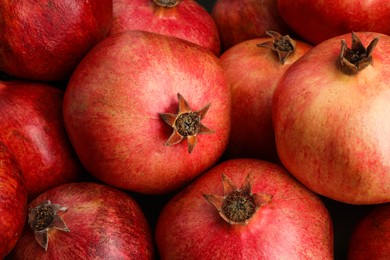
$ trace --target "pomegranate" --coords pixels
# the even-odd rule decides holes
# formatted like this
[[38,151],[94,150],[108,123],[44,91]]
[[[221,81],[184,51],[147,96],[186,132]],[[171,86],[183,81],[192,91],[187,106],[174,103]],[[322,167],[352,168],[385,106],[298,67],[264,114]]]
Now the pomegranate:
[[23,81],[0,81],[0,119],[1,123],[0,134],[0,139],[13,155],[19,165],[24,179],[24,183],[30,200],[41,193],[53,187],[63,183],[75,181],[79,179],[84,171],[70,143],[64,127],[62,108],[64,91],[55,88],[48,84]]
[[231,159],[223,162],[215,166],[173,197],[162,210],[157,223],[155,236],[158,249],[161,259],[316,259],[333,259],[333,230],[331,221],[328,211],[320,199],[313,193],[297,182],[279,165],[269,162],[253,159]]
[[292,32],[280,16],[277,4],[277,0],[217,0],[211,10],[211,14],[217,25],[220,35],[222,48],[224,51],[236,44],[250,39],[267,37],[266,31],[276,31],[282,34],[287,34]]
[[89,182],[79,182],[60,185],[40,195],[29,204],[30,208],[28,222],[23,233],[11,254],[11,259],[117,259],[153,259],[154,252],[149,225],[137,202],[129,195],[117,189],[101,184]]
[[0,226],[0,259],[3,259],[12,249],[15,245],[21,234],[22,233],[27,213],[27,193],[23,183],[18,164],[16,162],[4,144],[0,143],[0,213],[1,217]]
[[390,90],[389,86],[390,46],[390,37],[383,34],[367,32],[360,32],[351,36],[347,34],[330,39],[316,46],[291,66],[281,79],[275,91],[272,109],[277,150],[281,161],[296,178],[313,191],[335,200],[352,204],[372,204],[390,201],[390,117]]
[[112,0],[91,1],[85,0],[78,1],[72,0],[25,0],[21,1],[2,1],[0,5],[0,70],[14,76],[28,79],[50,81],[67,80],[73,70],[81,59],[93,46],[107,35],[112,21]]
[[390,204],[384,204],[382,205],[375,205],[372,210],[359,221],[352,234],[348,250],[348,259],[354,260],[367,259],[390,259]]
[[361,0],[357,1],[343,0],[312,1],[310,0],[277,0],[278,9],[281,16],[288,26],[307,41],[315,45],[325,40],[354,31],[371,31],[386,34],[390,34],[390,28],[387,21],[390,19],[390,6],[387,1],[377,0]]
[[128,31],[107,38],[98,44],[81,62],[72,76],[66,89],[64,101],[64,115],[65,125],[71,141],[81,161],[88,171],[100,180],[113,186],[137,192],[151,194],[167,193],[178,189],[210,167],[219,159],[226,147],[230,128],[230,92],[227,80],[218,58],[200,46],[178,38],[145,31]]
[[205,9],[205,8],[193,0],[113,0],[113,21],[110,33],[112,35],[128,30],[144,30],[177,37],[195,43],[208,49],[216,55],[220,55],[220,42],[218,29],[213,18]]
[[222,66],[227,75],[231,87],[232,97],[232,117],[231,132],[228,146],[225,154],[227,158],[238,157],[248,157],[268,160],[276,162],[278,160],[274,138],[274,132],[272,124],[271,109],[272,97],[278,81],[287,68],[309,50],[313,47],[301,41],[295,41],[287,35],[283,36],[276,32],[268,31],[268,34],[273,38],[258,38],[245,41],[237,44],[222,54],[220,58]]

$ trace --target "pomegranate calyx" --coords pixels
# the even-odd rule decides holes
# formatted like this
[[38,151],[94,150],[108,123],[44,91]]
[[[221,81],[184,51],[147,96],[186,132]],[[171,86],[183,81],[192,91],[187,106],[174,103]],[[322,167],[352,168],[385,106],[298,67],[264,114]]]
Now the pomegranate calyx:
[[367,67],[372,61],[372,52],[379,40],[376,36],[370,43],[367,48],[365,48],[356,34],[352,31],[352,44],[351,48],[348,47],[344,38],[341,42],[341,48],[340,55],[338,59],[339,69],[344,73],[348,75],[352,75],[356,74],[360,71]]
[[182,0],[153,0],[155,4],[161,7],[170,8],[175,6],[179,4]]
[[252,193],[252,186],[253,178],[251,174],[248,174],[245,179],[241,187],[238,189],[226,175],[222,175],[223,191],[223,196],[210,194],[203,194],[204,198],[217,209],[220,216],[227,222],[232,225],[247,225],[258,209],[262,206],[268,203],[272,199],[271,195],[263,193]]
[[49,229],[55,229],[66,232],[71,232],[63,220],[61,216],[57,215],[57,211],[65,211],[68,209],[58,204],[52,204],[50,200],[47,200],[40,204],[34,208],[30,209],[30,212],[28,218],[28,222],[34,233],[35,238],[39,245],[47,252],[49,239],[48,235]]
[[257,44],[258,47],[263,47],[268,48],[277,53],[279,60],[282,64],[284,64],[288,57],[295,52],[296,46],[296,42],[288,35],[283,36],[279,33],[274,31],[266,31],[266,35],[267,34],[272,37],[272,40]]
[[165,113],[161,113],[160,116],[163,120],[165,122],[173,128],[173,132],[164,145],[169,146],[175,145],[180,142],[184,139],[187,139],[188,143],[188,151],[190,154],[193,150],[197,142],[197,134],[210,134],[215,132],[208,128],[201,123],[201,121],[205,116],[211,104],[209,103],[199,110],[195,111],[192,110],[187,102],[180,93],[177,94],[178,100],[178,114]]

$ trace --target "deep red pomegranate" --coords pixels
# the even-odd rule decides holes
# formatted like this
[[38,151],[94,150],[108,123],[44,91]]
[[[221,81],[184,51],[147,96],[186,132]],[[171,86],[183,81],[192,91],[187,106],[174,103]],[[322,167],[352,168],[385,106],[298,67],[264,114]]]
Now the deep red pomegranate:
[[270,31],[268,33],[273,38],[258,38],[244,41],[235,45],[222,54],[220,58],[222,66],[227,75],[231,87],[232,97],[232,115],[231,132],[228,146],[225,155],[230,158],[235,157],[248,157],[268,160],[273,161],[278,161],[272,123],[271,110],[271,106],[273,94],[279,79],[287,69],[291,65],[311,48],[311,46],[299,40],[295,41],[288,36],[283,36],[276,32]]
[[1,218],[0,225],[0,259],[3,259],[12,249],[21,235],[24,226],[27,213],[27,193],[24,185],[19,167],[12,155],[8,150],[5,145],[0,142],[0,214]]
[[64,101],[64,121],[71,141],[80,159],[89,172],[104,182],[117,187],[143,193],[155,194],[168,192],[180,188],[214,164],[222,154],[226,147],[230,128],[230,91],[226,77],[217,57],[200,46],[181,39],[145,31],[129,31],[122,34],[110,37],[99,43],[83,60],[73,74],[66,89]]
[[310,189],[332,199],[351,204],[372,204],[390,201],[390,116],[390,73],[388,69],[390,65],[390,36],[378,33],[362,32],[355,34],[347,34],[330,39],[316,46],[288,69],[280,81],[274,93],[273,108],[273,119],[277,150],[282,163],[294,176]]
[[220,54],[220,42],[218,29],[212,16],[200,4],[193,0],[113,0],[113,21],[110,33],[112,35],[128,30],[144,30],[177,37],[195,43],[208,49],[216,55]]
[[307,41],[315,45],[323,41],[346,33],[364,31],[377,32],[385,34],[390,34],[390,28],[387,21],[390,19],[390,6],[387,1],[377,0],[360,0],[356,1],[344,0],[310,1],[312,0],[277,0],[279,12],[281,16],[288,26]]
[[129,195],[117,189],[101,184],[89,182],[80,182],[60,185],[40,195],[29,204],[30,209],[28,222],[22,235],[11,254],[11,259],[153,259],[154,254],[151,233],[149,226],[144,215],[136,201]]
[[98,42],[106,36],[110,28],[112,20],[112,0],[91,1],[85,0],[54,0],[50,1],[42,0],[34,0],[12,1],[7,0],[0,3],[0,70],[14,76],[28,79],[49,81],[67,80],[75,67],[84,55]]
[[20,167],[24,180],[24,184],[28,192],[29,200],[43,192],[53,187],[63,183],[78,180],[82,173],[83,169],[70,143],[64,127],[62,105],[64,92],[47,84],[24,81],[0,81],[0,120],[1,124],[0,133],[0,139],[14,156]]
[[291,33],[291,31],[280,16],[277,4],[277,0],[217,0],[211,10],[211,14],[217,25],[220,34],[221,44],[224,51],[236,44],[247,40],[256,38],[267,37],[266,31],[276,31],[282,34],[286,34]]
[[360,220],[351,236],[348,250],[348,259],[352,260],[375,259],[390,259],[390,204],[375,205],[372,210]]
[[191,184],[172,198],[163,209],[157,222],[155,238],[161,259],[316,259],[333,259],[333,230],[331,220],[327,210],[321,200],[313,193],[297,182],[280,166],[269,162],[252,159],[235,159],[225,161],[209,170]]

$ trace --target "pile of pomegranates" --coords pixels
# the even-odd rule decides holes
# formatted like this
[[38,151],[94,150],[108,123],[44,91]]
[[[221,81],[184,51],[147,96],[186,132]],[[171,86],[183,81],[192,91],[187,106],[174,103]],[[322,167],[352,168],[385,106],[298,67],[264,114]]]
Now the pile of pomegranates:
[[293,1],[289,0],[90,0],[14,1],[0,0],[0,249],[0,259],[369,259],[389,259],[390,252],[390,32],[386,22],[390,16],[390,9],[386,1],[368,0]]

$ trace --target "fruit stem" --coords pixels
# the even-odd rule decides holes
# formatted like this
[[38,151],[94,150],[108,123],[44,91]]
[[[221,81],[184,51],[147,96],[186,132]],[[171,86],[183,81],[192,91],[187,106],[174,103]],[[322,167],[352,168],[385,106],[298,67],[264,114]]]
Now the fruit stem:
[[155,4],[161,7],[170,8],[175,6],[179,4],[182,0],[153,0]]
[[352,31],[352,44],[351,48],[348,47],[344,38],[341,42],[341,49],[339,57],[337,61],[338,67],[344,74],[349,75],[354,75],[365,68],[372,63],[372,52],[379,40],[376,36],[370,43],[367,48],[365,48],[356,34]]
[[272,40],[257,44],[258,47],[263,47],[268,48],[277,53],[279,60],[281,64],[284,64],[288,57],[295,52],[296,46],[296,42],[288,35],[283,36],[277,32],[273,31],[266,31],[267,34],[272,37]]

